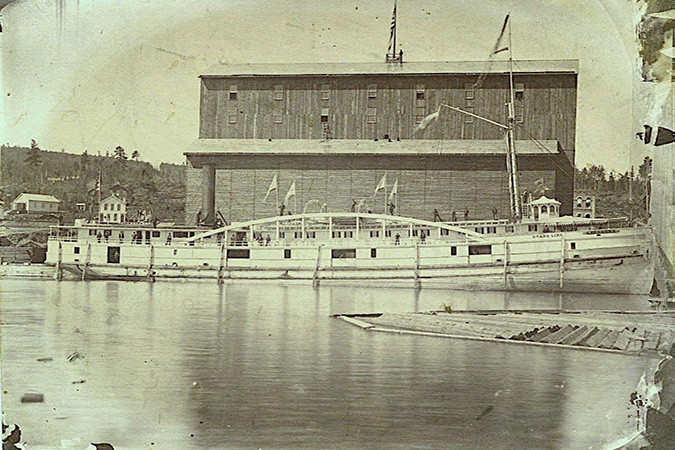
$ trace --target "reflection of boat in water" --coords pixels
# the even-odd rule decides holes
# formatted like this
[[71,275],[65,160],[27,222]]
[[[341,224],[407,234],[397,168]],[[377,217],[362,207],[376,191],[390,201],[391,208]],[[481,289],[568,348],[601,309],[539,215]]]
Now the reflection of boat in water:
[[582,219],[550,215],[533,220],[513,223],[503,220],[448,223],[427,221],[396,216],[364,213],[310,213],[260,219],[209,230],[162,228],[135,228],[98,224],[69,227],[53,227],[48,246],[47,264],[57,266],[58,271],[66,276],[136,279],[146,278],[289,279],[324,281],[371,280],[395,284],[478,290],[500,289],[569,292],[605,292],[639,294],[648,292],[652,279],[647,229],[629,227],[624,220]]

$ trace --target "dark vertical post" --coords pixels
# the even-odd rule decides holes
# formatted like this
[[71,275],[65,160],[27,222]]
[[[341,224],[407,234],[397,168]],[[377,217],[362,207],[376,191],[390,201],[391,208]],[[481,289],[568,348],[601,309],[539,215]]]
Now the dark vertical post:
[[213,225],[215,222],[215,194],[216,172],[215,164],[210,163],[203,165],[202,174],[202,201],[203,223],[207,225]]

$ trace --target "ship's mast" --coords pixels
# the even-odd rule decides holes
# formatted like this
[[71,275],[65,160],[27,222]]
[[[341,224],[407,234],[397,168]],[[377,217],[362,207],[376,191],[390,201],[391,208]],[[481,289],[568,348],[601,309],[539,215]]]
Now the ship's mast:
[[509,91],[508,112],[509,116],[507,122],[508,128],[506,132],[507,142],[507,169],[509,173],[509,182],[511,213],[511,217],[513,221],[518,222],[522,219],[522,210],[518,184],[516,154],[514,132],[514,127],[516,122],[515,113],[515,102],[513,76],[513,62],[512,51],[511,28],[511,22],[509,19],[508,29],[509,43],[508,42],[509,58],[508,66],[509,74]]

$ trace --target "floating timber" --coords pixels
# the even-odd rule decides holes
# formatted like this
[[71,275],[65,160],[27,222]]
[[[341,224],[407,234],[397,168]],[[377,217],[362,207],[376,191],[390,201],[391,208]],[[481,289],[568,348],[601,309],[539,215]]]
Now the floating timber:
[[418,313],[394,313],[335,316],[369,331],[379,331],[428,335],[432,336],[571,348],[650,356],[670,354],[675,330],[675,311],[661,313],[645,312],[566,312],[544,311],[471,311],[457,312],[434,311]]

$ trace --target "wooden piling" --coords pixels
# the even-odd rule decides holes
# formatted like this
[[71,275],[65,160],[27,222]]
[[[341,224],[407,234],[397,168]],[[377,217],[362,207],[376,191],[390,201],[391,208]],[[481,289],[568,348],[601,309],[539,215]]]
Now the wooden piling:
[[54,278],[55,280],[60,281],[62,276],[61,262],[62,260],[62,245],[60,241],[59,240],[58,245],[57,259],[55,267]]
[[87,242],[85,254],[85,259],[82,271],[81,281],[86,281],[86,276],[88,265],[90,264],[91,250],[91,243]]
[[318,287],[320,283],[319,279],[319,275],[321,261],[321,257],[322,245],[317,246],[317,255],[314,272],[313,275],[313,287],[316,288]]
[[148,264],[146,278],[149,281],[155,281],[154,278],[153,273],[154,251],[154,247],[151,243],[149,249]]

